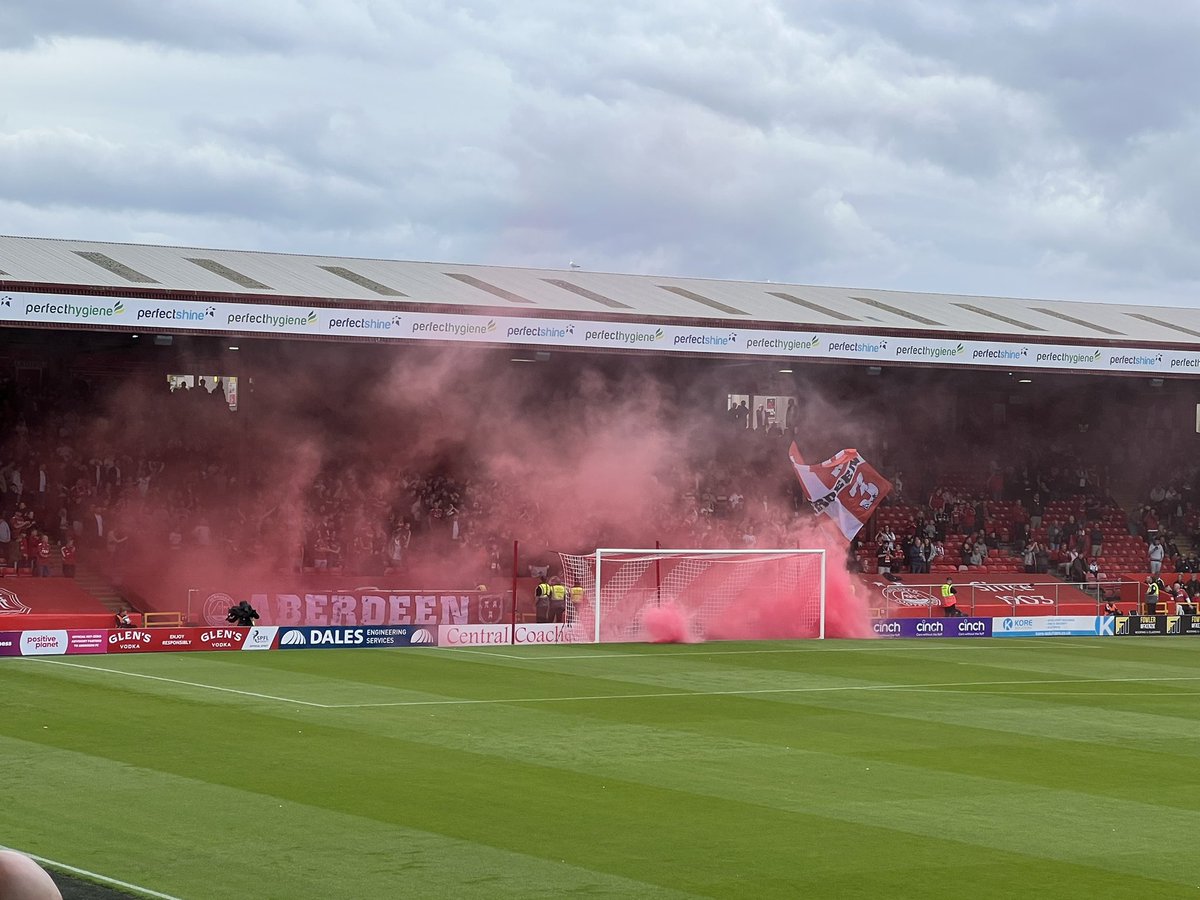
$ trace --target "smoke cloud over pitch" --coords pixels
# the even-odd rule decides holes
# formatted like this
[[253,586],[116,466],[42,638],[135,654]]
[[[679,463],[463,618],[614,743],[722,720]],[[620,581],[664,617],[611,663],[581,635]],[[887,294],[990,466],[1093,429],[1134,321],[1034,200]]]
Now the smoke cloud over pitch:
[[[344,575],[347,583],[399,583],[412,588],[461,588],[510,578],[512,540],[520,540],[522,564],[556,563],[555,551],[588,552],[599,546],[739,547],[750,532],[759,547],[827,546],[829,630],[832,635],[868,635],[866,612],[844,573],[845,541],[831,538],[804,513],[797,525],[787,490],[792,477],[785,451],[790,438],[735,429],[724,407],[731,376],[718,366],[633,358],[556,355],[548,362],[517,364],[498,352],[283,343],[261,345],[240,357],[241,406],[235,414],[205,396],[185,398],[168,394],[160,376],[130,381],[101,399],[83,431],[97,456],[125,456],[131,469],[160,466],[145,491],[129,491],[106,512],[128,538],[116,563],[122,582],[159,609],[177,608],[187,587],[242,589],[290,578],[322,517],[335,519],[343,546],[361,533],[386,542],[390,521],[408,520],[414,535],[400,575]],[[746,597],[720,633],[721,638],[796,637],[794,597]],[[805,428],[810,416],[828,421],[820,395],[807,390],[801,400],[800,442],[815,459],[836,450],[827,431]],[[440,477],[456,497],[457,537],[448,518],[432,519],[413,489]],[[744,494],[743,506],[718,521],[697,511],[709,490]],[[184,371],[221,371],[229,356],[180,360]],[[202,522],[212,533],[210,546],[196,546],[195,529]],[[168,536],[182,528],[184,549],[171,551]],[[503,575],[488,567],[498,548]]]

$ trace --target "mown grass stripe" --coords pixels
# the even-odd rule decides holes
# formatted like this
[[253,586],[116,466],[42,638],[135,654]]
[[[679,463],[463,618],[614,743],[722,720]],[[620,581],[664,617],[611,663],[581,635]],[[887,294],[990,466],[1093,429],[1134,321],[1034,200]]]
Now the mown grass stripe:
[[[40,853],[93,864],[83,848],[121,797],[161,812],[163,818],[110,820],[124,840],[143,840],[146,884],[199,885],[204,896],[235,896],[228,872],[197,881],[196,860],[172,861],[171,852],[186,833],[206,862],[229,850],[225,822],[253,830],[257,851],[245,863],[246,887],[279,886],[278,896],[326,896],[345,872],[358,896],[393,896],[398,882],[420,896],[559,896],[576,890],[602,896],[1008,896],[1033,884],[1049,896],[1183,896],[1196,888],[1183,856],[1161,835],[1192,833],[1200,789],[1176,774],[1195,770],[1200,748],[1189,736],[1198,711],[1187,685],[1200,678],[1200,664],[1184,643],[1109,640],[1081,653],[1062,647],[932,653],[921,650],[723,655],[702,660],[664,647],[626,659],[528,664],[457,654],[362,651],[150,656],[104,663],[163,678],[335,703],[356,690],[366,699],[492,700],[396,710],[293,705],[151,679],[124,679],[58,667],[16,665],[4,671],[5,703],[0,758],[18,786],[0,807],[0,827]],[[68,794],[71,820],[44,821],[45,784]],[[592,695],[619,694],[621,700],[513,704],[504,698]],[[346,858],[323,859],[310,835],[318,821],[334,831],[328,843]],[[474,854],[488,862],[459,874],[455,854]],[[994,681],[1015,682],[1015,695],[980,694]],[[99,779],[100,805],[87,792],[88,775]],[[1079,696],[1049,696],[1064,681]],[[959,684],[944,695],[920,684]],[[1117,683],[1122,697],[1097,698]],[[422,852],[392,846],[415,841]],[[1149,769],[1155,778],[1124,777]]]

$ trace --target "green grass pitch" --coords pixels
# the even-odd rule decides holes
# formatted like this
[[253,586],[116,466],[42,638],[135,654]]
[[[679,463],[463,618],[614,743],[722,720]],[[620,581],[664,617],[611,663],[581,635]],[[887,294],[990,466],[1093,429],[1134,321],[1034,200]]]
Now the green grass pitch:
[[179,898],[253,898],[864,897],[1195,897],[1200,886],[1195,850],[1200,823],[1200,641],[1106,639],[737,643],[696,645],[307,651],[78,657],[0,660],[0,843]]

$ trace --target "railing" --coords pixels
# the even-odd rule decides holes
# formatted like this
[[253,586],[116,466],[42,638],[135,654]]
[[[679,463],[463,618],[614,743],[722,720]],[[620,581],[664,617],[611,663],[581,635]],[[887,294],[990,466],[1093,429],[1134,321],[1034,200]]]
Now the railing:
[[[1018,573],[1013,573],[1012,580],[998,583],[976,582],[954,583],[956,606],[965,615],[974,615],[983,608],[1001,605],[1011,608],[1013,613],[1028,615],[1060,615],[1065,606],[1071,606],[1076,614],[1081,613],[1080,607],[1088,603],[1097,615],[1102,614],[1106,602],[1113,602],[1124,612],[1137,612],[1142,600],[1142,584],[1136,581],[1122,580],[1092,581],[1081,583],[1043,582],[1022,582]],[[921,615],[941,616],[943,582],[913,583],[905,581],[884,587],[885,609],[875,611],[884,615],[907,609],[922,609]]]
[[143,614],[143,624],[147,627],[159,627],[163,626],[174,627],[179,627],[183,625],[183,613],[176,611],[171,612],[147,612]]

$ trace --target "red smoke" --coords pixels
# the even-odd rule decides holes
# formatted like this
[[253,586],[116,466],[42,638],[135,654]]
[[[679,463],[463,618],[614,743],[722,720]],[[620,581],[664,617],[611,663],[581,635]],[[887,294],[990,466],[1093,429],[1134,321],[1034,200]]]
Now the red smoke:
[[689,643],[694,641],[688,616],[674,604],[665,604],[661,606],[645,609],[642,620],[648,640],[653,643]]
[[[509,352],[270,342],[242,348],[240,410],[230,414],[214,399],[171,396],[162,377],[129,381],[100,399],[81,427],[81,455],[124,458],[130,475],[145,463],[163,463],[144,494],[126,484],[106,505],[106,519],[131,537],[113,564],[120,579],[154,608],[179,609],[190,587],[238,592],[259,589],[295,572],[316,525],[334,520],[345,555],[356,534],[385,541],[391,519],[409,519],[414,535],[399,575],[346,569],[346,585],[387,582],[415,588],[465,588],[483,582],[502,590],[511,578],[512,541],[520,540],[522,564],[557,564],[556,551],[589,552],[599,546],[666,547],[808,547],[828,545],[827,607],[829,636],[868,636],[865,605],[854,597],[844,569],[845,541],[827,541],[804,511],[797,521],[787,485],[794,479],[785,453],[790,437],[734,429],[724,407],[728,376],[718,368],[679,361],[555,354],[548,363],[509,363]],[[748,596],[720,627],[720,638],[799,638],[795,597]],[[412,483],[442,476],[457,495],[458,533],[413,498]],[[732,491],[745,497],[736,513],[697,514],[708,491],[716,495]],[[168,364],[176,371],[222,371],[230,357],[181,358]],[[212,546],[197,546],[194,529],[203,521],[212,530]],[[815,459],[842,447],[808,445],[801,444]],[[183,530],[183,550],[170,550],[171,530]]]

